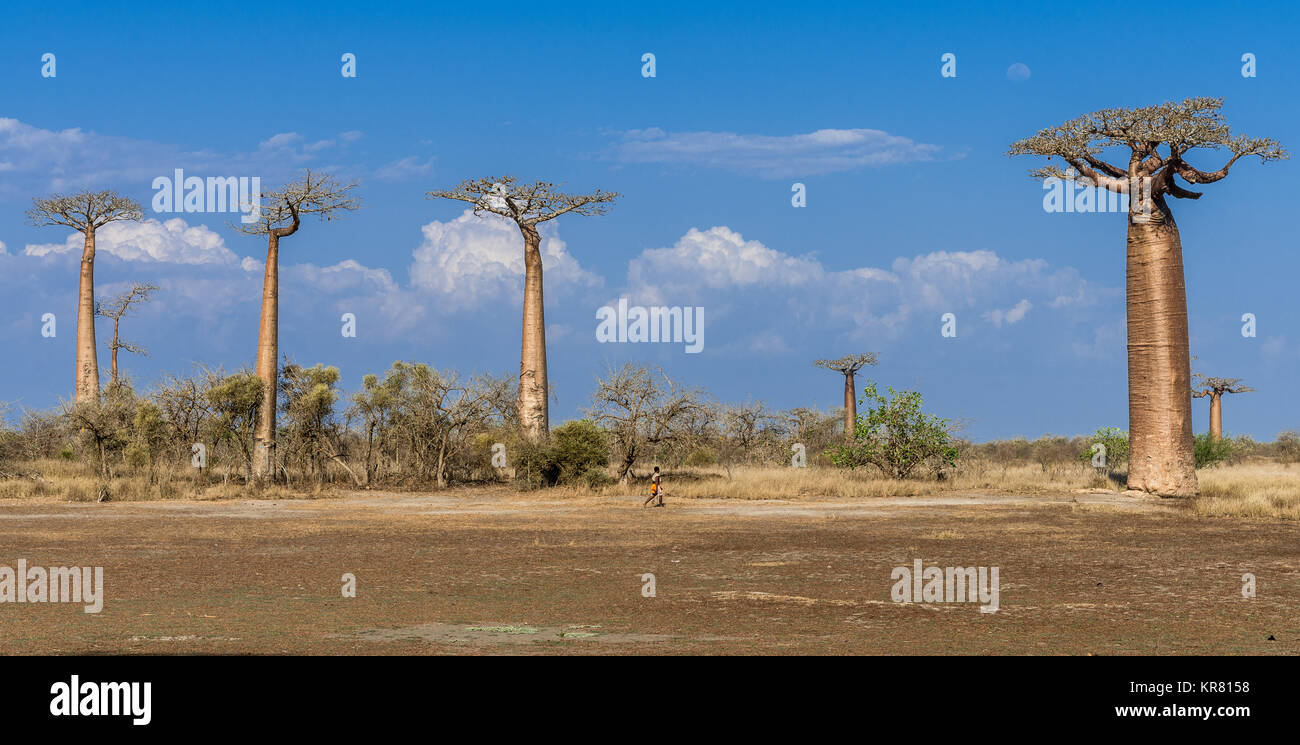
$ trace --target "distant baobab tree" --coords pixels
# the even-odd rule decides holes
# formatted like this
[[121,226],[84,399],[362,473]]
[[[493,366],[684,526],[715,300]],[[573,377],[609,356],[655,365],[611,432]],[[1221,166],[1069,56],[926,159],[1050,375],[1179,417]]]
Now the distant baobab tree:
[[874,353],[851,354],[837,359],[823,359],[817,360],[814,365],[841,373],[845,378],[844,397],[844,418],[845,436],[849,438],[853,437],[855,431],[856,415],[856,394],[855,375],[858,370],[867,365],[876,365],[878,361]]
[[26,214],[32,225],[39,226],[63,226],[73,228],[84,235],[84,245],[80,268],[76,341],[75,402],[81,404],[99,402],[99,380],[95,334],[96,304],[94,294],[94,269],[96,250],[96,230],[110,223],[123,220],[138,221],[143,218],[142,207],[135,201],[109,190],[95,192],[85,191],[67,195],[56,194],[46,198],[36,198]]
[[[1147,107],[1104,109],[1043,130],[1012,145],[1008,155],[1026,154],[1060,158],[1071,168],[1066,172],[1054,164],[1030,172],[1036,178],[1072,180],[1128,196],[1127,289],[1130,458],[1128,488],[1168,496],[1193,496],[1198,492],[1193,446],[1187,308],[1180,234],[1165,198],[1197,199],[1203,194],[1183,188],[1175,178],[1194,184],[1218,182],[1241,157],[1256,156],[1263,162],[1289,157],[1276,140],[1232,135],[1220,114],[1223,99],[1199,97]],[[1191,166],[1184,158],[1193,148],[1227,149],[1232,155],[1218,171],[1203,171]],[[1102,160],[1105,149],[1119,147],[1125,168]]]
[[604,215],[619,194],[600,190],[587,194],[577,195],[558,192],[554,183],[539,181],[529,184],[520,183],[514,176],[466,180],[452,189],[427,192],[428,199],[449,199],[472,204],[475,216],[487,212],[515,221],[523,237],[525,269],[518,410],[518,420],[524,435],[531,441],[541,440],[547,435],[549,426],[548,405],[548,384],[545,333],[543,277],[539,224],[570,212],[589,216]]
[[280,190],[263,194],[257,223],[232,225],[240,233],[268,236],[268,249],[265,267],[256,364],[256,373],[263,383],[263,395],[254,432],[254,447],[252,473],[255,480],[275,479],[274,460],[278,373],[278,261],[280,240],[297,232],[303,216],[315,215],[322,220],[332,220],[341,213],[360,209],[360,201],[351,194],[357,182],[342,183],[330,175],[306,170],[299,178],[284,185]]
[[110,385],[117,386],[119,379],[118,356],[119,350],[148,357],[148,351],[143,347],[127,342],[120,337],[119,330],[121,320],[129,314],[132,305],[149,301],[152,292],[160,289],[154,284],[134,283],[128,290],[105,303],[96,303],[96,316],[112,319],[113,325],[113,335],[109,347],[111,355],[111,372]]
[[1218,441],[1222,439],[1222,425],[1221,404],[1222,396],[1226,394],[1235,394],[1255,391],[1252,387],[1241,384],[1241,378],[1208,377],[1195,373],[1192,396],[1196,398],[1206,397],[1210,398],[1210,417],[1209,432],[1211,441]]

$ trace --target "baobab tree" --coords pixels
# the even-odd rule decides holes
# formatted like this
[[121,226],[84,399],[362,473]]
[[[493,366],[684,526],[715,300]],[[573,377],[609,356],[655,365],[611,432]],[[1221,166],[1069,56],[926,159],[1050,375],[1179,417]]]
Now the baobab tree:
[[106,303],[96,303],[96,316],[112,319],[113,325],[113,335],[109,347],[111,355],[111,374],[110,385],[117,386],[119,379],[118,356],[119,350],[148,357],[148,351],[141,346],[127,342],[120,337],[119,329],[121,320],[129,314],[132,305],[148,301],[151,294],[159,289],[155,284],[134,283],[126,292],[122,293]]
[[476,217],[488,212],[514,221],[523,236],[525,274],[522,325],[520,376],[517,408],[519,424],[525,437],[535,442],[545,438],[549,428],[547,363],[546,356],[543,280],[539,225],[570,212],[590,217],[605,214],[619,194],[600,190],[587,194],[567,194],[557,191],[555,183],[539,181],[529,184],[521,183],[513,175],[498,179],[490,178],[466,180],[450,190],[437,190],[426,193],[428,199],[450,199],[471,204]]
[[[1036,179],[1072,181],[1129,197],[1126,271],[1130,452],[1128,488],[1168,496],[1194,496],[1197,492],[1191,416],[1191,383],[1186,295],[1180,235],[1166,198],[1197,199],[1203,195],[1177,183],[1206,184],[1222,180],[1241,157],[1256,156],[1263,162],[1289,157],[1276,140],[1232,135],[1220,112],[1223,99],[1199,97],[1147,107],[1104,109],[1043,130],[1012,145],[1008,155],[1030,154],[1062,159],[1068,171],[1054,164],[1030,171]],[[1185,158],[1194,148],[1227,149],[1231,158],[1217,171],[1201,171],[1190,164]],[[1122,168],[1105,160],[1108,148],[1117,148],[1128,160]]]
[[300,177],[284,185],[280,190],[263,194],[255,223],[232,225],[240,233],[268,236],[268,249],[266,257],[255,373],[262,381],[263,393],[254,434],[252,473],[255,480],[275,479],[274,457],[276,426],[278,363],[278,261],[280,240],[297,233],[303,216],[314,215],[321,220],[331,220],[345,212],[360,209],[360,201],[351,193],[357,182],[342,183],[330,175],[306,170]]
[[823,359],[817,360],[814,365],[841,373],[845,377],[844,398],[844,430],[846,438],[852,438],[855,430],[856,414],[856,394],[855,375],[858,370],[867,365],[876,365],[878,361],[874,352],[848,355],[837,359]]
[[1217,442],[1222,439],[1222,425],[1221,404],[1222,396],[1226,394],[1235,394],[1255,391],[1252,387],[1241,384],[1241,378],[1207,377],[1195,372],[1192,397],[1197,398],[1206,397],[1210,398],[1210,417],[1209,432],[1211,441]]
[[68,195],[55,195],[45,198],[36,198],[26,215],[33,226],[63,226],[72,228],[83,234],[84,245],[80,268],[76,344],[75,403],[96,403],[99,398],[99,381],[95,335],[96,305],[94,295],[94,272],[97,230],[112,222],[125,220],[138,221],[143,218],[142,207],[135,201],[109,190],[95,192],[85,191]]

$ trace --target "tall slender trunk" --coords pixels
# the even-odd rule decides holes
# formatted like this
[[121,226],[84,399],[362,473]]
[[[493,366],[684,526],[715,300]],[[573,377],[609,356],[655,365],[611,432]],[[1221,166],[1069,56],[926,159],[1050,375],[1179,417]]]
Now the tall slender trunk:
[[254,450],[252,468],[253,479],[260,480],[275,478],[274,468],[276,423],[276,403],[278,366],[278,235],[270,234],[265,269],[256,364],[256,372],[263,384],[262,400],[254,433]]
[[1210,392],[1210,423],[1209,427],[1210,441],[1217,442],[1222,439],[1222,428],[1221,405],[1222,395],[1216,392]]
[[540,236],[535,227],[521,226],[525,243],[525,281],[522,323],[521,358],[518,405],[518,418],[523,433],[528,440],[536,442],[545,438],[549,430],[548,407],[548,389],[543,288],[543,269],[540,251]]
[[95,231],[94,227],[88,227],[84,232],[85,241],[81,263],[77,320],[75,401],[79,404],[97,402],[99,398],[99,383],[95,334],[95,298],[94,291]]
[[1145,222],[1130,217],[1127,246],[1127,288],[1130,449],[1128,487],[1165,496],[1195,496],[1198,490],[1193,443],[1187,306],[1181,244],[1177,226],[1163,200],[1157,197],[1155,213]]
[[120,318],[114,318],[113,335],[111,349],[111,386],[116,387],[119,379],[118,370],[119,330]]
[[845,437],[849,439],[853,438],[855,434],[856,416],[856,403],[855,374],[848,371],[845,375],[844,404],[845,412],[844,417]]

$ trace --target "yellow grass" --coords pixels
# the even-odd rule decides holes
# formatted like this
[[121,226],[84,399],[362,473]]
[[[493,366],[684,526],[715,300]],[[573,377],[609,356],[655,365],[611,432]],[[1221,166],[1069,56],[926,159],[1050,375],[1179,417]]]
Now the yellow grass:
[[[1116,482],[1109,482],[1083,466],[1066,465],[1043,468],[1037,464],[1004,467],[975,463],[966,465],[955,474],[944,479],[924,478],[897,480],[884,478],[875,469],[864,469],[856,472],[826,467],[791,468],[759,467],[733,468],[730,476],[721,468],[689,469],[666,474],[664,484],[668,498],[779,499],[785,500],[922,496],[954,491],[993,490],[1012,493],[1031,493],[1068,492],[1089,488],[1120,488]],[[629,487],[619,485],[606,488],[602,493],[615,496],[649,491],[645,483],[635,483]]]
[[1193,503],[1193,510],[1199,514],[1209,516],[1278,517],[1289,519],[1300,519],[1300,466],[1295,464],[1256,463],[1200,470],[1198,474],[1201,494]]
[[[666,471],[664,482],[667,499],[716,498],[754,500],[768,499],[791,500],[857,499],[923,496],[954,492],[980,492],[998,494],[1068,494],[1084,490],[1122,491],[1123,474],[1100,477],[1093,469],[1073,464],[1042,465],[1036,464],[1004,465],[970,460],[943,480],[927,477],[904,480],[885,479],[872,468],[855,472],[826,467],[734,467],[729,475],[720,467]],[[1199,470],[1201,496],[1187,503],[1196,514],[1211,517],[1252,517],[1300,519],[1300,464],[1256,462]],[[310,499],[330,496],[339,492],[310,483],[278,484],[259,488],[233,480],[201,482],[190,472],[166,474],[152,483],[142,473],[115,478],[108,484],[110,498],[115,501],[183,499]],[[54,459],[22,464],[9,470],[16,473],[40,473],[40,478],[23,477],[0,479],[0,499],[31,499],[41,501],[95,501],[102,483],[93,469],[85,464]],[[598,489],[560,488],[536,493],[547,498],[584,495],[598,497],[637,495],[648,496],[648,484],[644,479],[625,485],[618,484]]]
[[101,486],[107,486],[109,499],[113,501],[149,501],[173,499],[211,500],[226,499],[307,499],[331,495],[334,491],[314,484],[287,486],[276,484],[261,486],[248,485],[236,480],[225,482],[218,478],[200,481],[192,474],[179,475],[163,472],[152,481],[143,473],[118,476],[105,483],[94,468],[78,462],[54,459],[20,463],[11,471],[22,476],[0,480],[0,499],[29,499],[49,501],[91,502],[98,500]]

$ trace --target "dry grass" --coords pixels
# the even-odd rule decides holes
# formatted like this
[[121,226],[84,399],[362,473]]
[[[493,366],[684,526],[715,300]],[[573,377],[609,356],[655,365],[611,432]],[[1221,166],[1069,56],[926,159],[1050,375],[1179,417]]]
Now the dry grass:
[[[684,469],[665,473],[666,496],[670,499],[712,498],[750,500],[770,499],[791,500],[860,499],[938,495],[947,492],[985,492],[1003,494],[1067,494],[1084,490],[1122,491],[1123,473],[1103,477],[1090,468],[1072,464],[1042,465],[1036,464],[1000,465],[977,461],[965,463],[948,478],[886,479],[873,470],[848,471],[823,467],[795,468],[761,467],[733,468],[730,477],[722,468]],[[1202,495],[1188,504],[1195,513],[1204,516],[1300,519],[1300,466],[1266,461],[1204,469],[1198,472]],[[199,481],[193,473],[166,474],[152,482],[142,474],[114,478],[107,486],[113,501],[265,499],[279,500],[326,498],[339,492],[313,483],[259,487],[234,481]],[[96,501],[102,483],[92,468],[80,463],[53,459],[21,464],[10,472],[40,474],[39,478],[23,477],[0,479],[0,499],[29,499],[39,501]],[[648,495],[648,485],[643,479],[626,486],[618,484],[598,489],[559,488],[535,493],[540,499]]]
[[1205,469],[1198,472],[1201,494],[1193,503],[1195,513],[1208,516],[1268,517],[1300,520],[1300,469],[1293,464],[1253,463],[1240,465]]
[[152,481],[145,473],[119,476],[105,482],[92,467],[74,461],[48,459],[17,464],[11,471],[20,476],[0,480],[0,499],[28,499],[40,501],[93,502],[99,498],[101,486],[106,486],[111,501],[153,501],[175,499],[206,500],[238,499],[310,499],[331,496],[335,491],[314,483],[289,487],[279,484],[259,486],[217,479],[201,480],[189,473],[183,476],[164,472]]
[[[1119,483],[1105,479],[1080,466],[1050,466],[1045,469],[1038,464],[1003,467],[977,463],[966,465],[955,474],[944,479],[924,478],[902,480],[886,479],[873,470],[848,471],[830,468],[788,468],[756,467],[734,468],[729,478],[722,468],[685,470],[665,474],[666,495],[670,498],[777,499],[867,498],[924,496],[954,491],[972,491],[989,490],[1027,494],[1068,492],[1088,488],[1120,489]],[[612,496],[648,492],[644,483],[634,483],[631,487],[611,486],[600,492]]]

